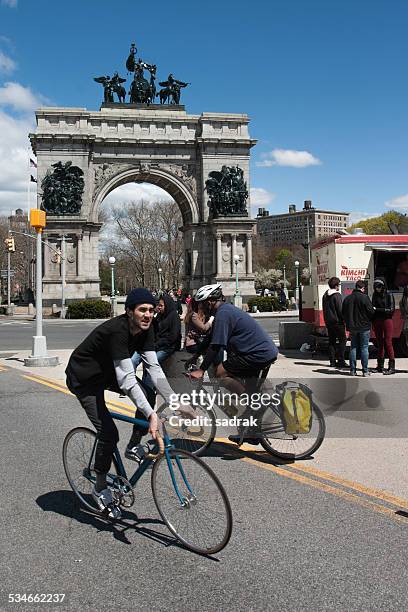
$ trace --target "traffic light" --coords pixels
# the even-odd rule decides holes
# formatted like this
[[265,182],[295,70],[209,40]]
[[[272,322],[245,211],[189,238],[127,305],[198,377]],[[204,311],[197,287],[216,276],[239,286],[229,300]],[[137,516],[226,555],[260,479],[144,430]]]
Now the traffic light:
[[5,243],[7,251],[10,252],[15,252],[15,244],[14,239],[13,237],[9,237],[5,239]]

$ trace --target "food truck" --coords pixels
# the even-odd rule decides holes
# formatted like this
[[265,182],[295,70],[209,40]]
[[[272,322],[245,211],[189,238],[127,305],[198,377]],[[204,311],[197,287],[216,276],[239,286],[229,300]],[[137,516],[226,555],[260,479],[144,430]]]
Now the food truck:
[[387,284],[388,288],[394,295],[396,309],[393,318],[394,334],[394,341],[400,354],[408,356],[408,346],[405,335],[401,333],[403,322],[400,315],[399,304],[404,286],[408,285],[408,235],[377,235],[351,234],[330,236],[320,240],[311,248],[311,285],[303,287],[302,298],[301,320],[314,324],[316,334],[323,334],[325,327],[322,306],[322,298],[328,287],[328,279],[333,276],[340,278],[341,282],[341,292],[343,296],[350,294],[354,288],[357,280],[365,281],[367,294],[371,297],[373,293],[373,285],[375,277],[383,277]]

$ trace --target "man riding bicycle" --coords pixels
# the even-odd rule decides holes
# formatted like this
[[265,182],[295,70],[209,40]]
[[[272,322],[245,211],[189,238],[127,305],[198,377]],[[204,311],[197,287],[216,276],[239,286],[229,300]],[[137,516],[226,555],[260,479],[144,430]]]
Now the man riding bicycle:
[[[74,351],[71,356],[66,369],[67,385],[71,392],[76,395],[99,435],[95,455],[95,465],[96,481],[92,494],[101,510],[108,509],[108,513],[111,518],[120,518],[121,514],[120,510],[113,502],[112,494],[107,485],[107,474],[111,466],[112,456],[119,439],[118,430],[105,404],[104,395],[105,389],[121,392],[128,396],[137,407],[136,418],[147,418],[149,422],[149,432],[155,439],[158,431],[158,417],[149,403],[137,381],[131,357],[137,351],[140,355],[152,382],[164,399],[168,402],[173,391],[167,381],[156,356],[152,323],[157,299],[146,289],[140,288],[131,290],[126,299],[125,314],[112,318],[94,329]],[[132,437],[136,442],[140,442],[142,435],[135,427]],[[137,454],[137,449],[127,449],[126,457],[133,459],[132,450]]]
[[[200,379],[211,364],[215,364],[215,375],[228,390],[239,395],[248,391],[248,381],[257,379],[261,371],[275,361],[278,355],[278,350],[273,341],[261,326],[248,314],[230,304],[226,303],[222,291],[220,283],[201,287],[195,296],[196,302],[204,302],[209,314],[215,316],[209,346],[200,369],[191,372],[191,378]],[[227,360],[220,362],[219,355],[225,349],[227,353]],[[258,444],[258,440],[246,437],[245,441]],[[241,436],[229,436],[234,442],[240,440]]]

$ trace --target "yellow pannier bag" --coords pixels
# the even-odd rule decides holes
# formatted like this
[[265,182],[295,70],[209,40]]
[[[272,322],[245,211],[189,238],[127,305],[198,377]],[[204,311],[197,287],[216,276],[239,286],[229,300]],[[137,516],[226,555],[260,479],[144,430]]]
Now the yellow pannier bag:
[[287,382],[280,385],[282,418],[286,434],[305,434],[310,432],[312,421],[312,393],[310,389],[304,385],[296,383],[291,383]]

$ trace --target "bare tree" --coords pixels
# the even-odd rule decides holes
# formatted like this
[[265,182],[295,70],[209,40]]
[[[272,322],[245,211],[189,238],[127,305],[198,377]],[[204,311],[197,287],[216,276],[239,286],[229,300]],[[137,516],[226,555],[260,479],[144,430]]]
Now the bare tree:
[[163,270],[160,276],[164,286],[178,286],[181,274],[183,248],[179,228],[182,224],[181,215],[176,202],[160,201],[152,205],[144,201],[140,201],[112,208],[108,216],[112,227],[111,235],[105,240],[105,244],[109,251],[115,253],[117,260],[116,269],[118,274],[122,272],[129,281],[135,284],[157,288],[159,284],[159,269]]

